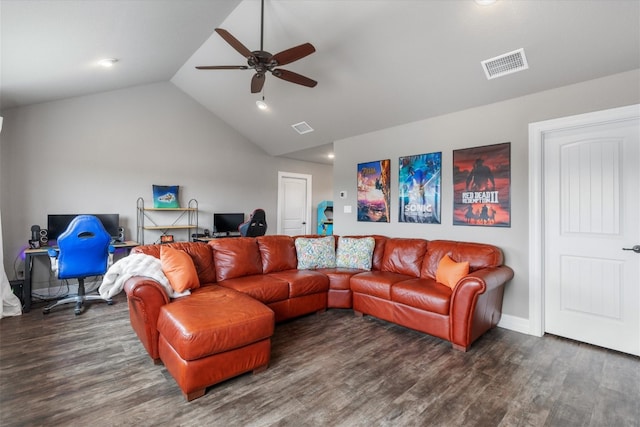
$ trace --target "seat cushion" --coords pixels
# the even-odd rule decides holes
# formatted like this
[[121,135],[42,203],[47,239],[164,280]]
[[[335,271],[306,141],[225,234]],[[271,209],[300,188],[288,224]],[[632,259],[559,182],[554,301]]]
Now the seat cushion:
[[310,270],[289,270],[271,273],[270,276],[289,282],[289,298],[291,298],[325,292],[328,292],[329,286],[329,278],[325,275],[319,272]]
[[352,291],[354,292],[373,296],[387,300],[391,300],[391,289],[393,284],[414,278],[412,276],[382,271],[372,271],[358,274],[353,276],[350,281]]
[[289,298],[289,283],[285,280],[269,275],[258,274],[258,275],[247,276],[230,279],[218,282],[219,285],[239,291],[252,297],[265,304],[286,300]]
[[158,319],[158,330],[160,334],[180,356],[183,360],[194,360],[241,347],[271,337],[274,330],[274,314],[272,310],[254,299],[239,292],[214,285],[198,289],[189,296],[178,299],[162,307]]
[[394,284],[391,289],[391,300],[395,302],[426,311],[445,315],[449,314],[452,291],[449,287],[437,282],[433,279],[416,278],[400,282]]
[[339,268],[332,268],[320,269],[316,270],[316,271],[326,275],[329,279],[329,288],[333,290],[351,290],[350,280],[352,276],[364,272],[365,270],[354,269],[346,268]]

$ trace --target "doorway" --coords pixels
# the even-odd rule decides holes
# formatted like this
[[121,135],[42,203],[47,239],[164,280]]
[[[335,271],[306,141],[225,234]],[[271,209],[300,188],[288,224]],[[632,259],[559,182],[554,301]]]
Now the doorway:
[[640,171],[640,105],[614,109],[530,124],[530,268],[530,324],[532,333],[540,336],[546,332],[640,356],[640,253],[629,250],[640,243]]
[[311,233],[311,225],[312,175],[284,172],[278,172],[278,190],[277,213],[277,233],[287,235],[302,235]]

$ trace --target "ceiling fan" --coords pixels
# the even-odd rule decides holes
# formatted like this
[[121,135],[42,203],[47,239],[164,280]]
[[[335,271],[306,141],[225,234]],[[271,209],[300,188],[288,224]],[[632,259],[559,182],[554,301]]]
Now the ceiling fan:
[[227,31],[221,28],[216,28],[215,31],[232,47],[247,59],[247,65],[243,65],[235,66],[231,65],[215,66],[196,66],[196,69],[205,70],[214,70],[237,69],[243,70],[250,69],[254,69],[255,73],[251,81],[251,93],[257,93],[261,92],[264,85],[266,71],[270,72],[274,76],[286,81],[309,87],[315,87],[317,82],[309,78],[288,70],[277,68],[277,67],[288,64],[303,58],[316,51],[314,47],[311,43],[306,43],[296,46],[273,55],[263,49],[264,25],[264,0],[262,0],[261,9],[261,33],[260,50],[251,51],[232,35]]

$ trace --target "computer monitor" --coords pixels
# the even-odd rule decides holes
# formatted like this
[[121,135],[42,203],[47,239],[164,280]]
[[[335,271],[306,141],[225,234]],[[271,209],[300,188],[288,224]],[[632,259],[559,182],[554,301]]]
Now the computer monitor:
[[214,213],[213,218],[214,232],[217,233],[227,234],[231,233],[238,232],[238,228],[244,221],[244,213]]
[[[53,245],[59,236],[63,233],[74,218],[81,214],[49,214],[47,222],[47,236],[49,240],[49,244]],[[119,235],[119,214],[90,214],[99,218],[105,229],[113,239],[117,239]]]

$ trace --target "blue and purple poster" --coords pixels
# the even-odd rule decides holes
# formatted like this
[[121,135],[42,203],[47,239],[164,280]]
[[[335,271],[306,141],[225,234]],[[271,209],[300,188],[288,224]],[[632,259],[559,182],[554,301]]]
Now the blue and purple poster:
[[441,224],[440,194],[441,174],[441,152],[399,157],[399,222]]

